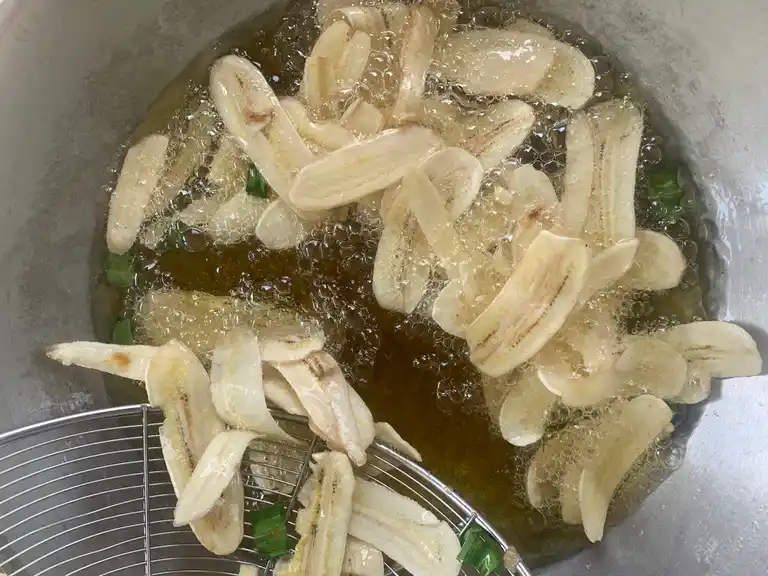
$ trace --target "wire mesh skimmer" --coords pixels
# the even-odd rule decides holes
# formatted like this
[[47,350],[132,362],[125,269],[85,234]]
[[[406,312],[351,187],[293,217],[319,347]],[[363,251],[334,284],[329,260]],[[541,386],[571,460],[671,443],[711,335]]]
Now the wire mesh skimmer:
[[[145,405],[109,409],[62,418],[0,435],[0,573],[9,576],[105,576],[109,575],[238,574],[240,563],[253,564],[268,572],[272,564],[252,551],[249,516],[246,512],[245,538],[236,554],[229,557],[215,557],[202,548],[188,528],[175,528],[172,521],[176,499],[163,460],[158,434],[162,413]],[[384,446],[377,444],[370,448],[368,465],[358,470],[359,476],[378,481],[417,501],[444,520],[459,534],[476,524],[485,529],[507,553],[505,558],[511,574],[531,575],[502,537],[458,495],[427,471]],[[302,419],[276,413],[295,437],[305,440],[304,449],[266,441],[255,443],[243,464],[247,511],[275,501],[286,504],[289,511],[289,528],[293,528],[297,488],[307,473],[311,453],[324,448]],[[404,574],[397,565],[388,564],[386,574]]]

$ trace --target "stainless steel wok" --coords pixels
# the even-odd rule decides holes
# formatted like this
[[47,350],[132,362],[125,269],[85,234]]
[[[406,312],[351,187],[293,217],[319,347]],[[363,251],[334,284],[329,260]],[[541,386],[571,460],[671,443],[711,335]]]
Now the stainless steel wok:
[[[109,404],[99,375],[63,369],[44,359],[42,351],[49,342],[93,337],[90,313],[94,235],[101,233],[107,195],[102,188],[117,160],[115,152],[165,85],[206,45],[236,23],[268,6],[268,0],[0,0],[0,356],[3,371],[0,431],[64,414]],[[644,92],[670,123],[709,205],[706,227],[714,238],[725,271],[714,278],[713,305],[718,317],[744,324],[768,355],[768,301],[764,255],[768,253],[768,112],[764,106],[768,96],[768,4],[763,0],[644,0],[539,0],[539,9],[578,23],[632,72]],[[688,447],[684,464],[634,515],[607,536],[605,543],[543,573],[559,575],[606,574],[659,575],[764,575],[768,566],[768,516],[767,377],[726,382],[718,399],[709,406]]]

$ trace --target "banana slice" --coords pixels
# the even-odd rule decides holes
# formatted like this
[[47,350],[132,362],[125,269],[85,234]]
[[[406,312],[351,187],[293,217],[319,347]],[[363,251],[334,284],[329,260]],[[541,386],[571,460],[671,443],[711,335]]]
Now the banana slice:
[[432,312],[432,318],[444,331],[452,335],[460,338],[464,338],[467,324],[466,318],[467,312],[462,296],[462,284],[458,281],[451,281],[442,289],[433,303]]
[[441,136],[445,143],[450,146],[460,146],[465,138],[466,123],[457,104],[449,98],[440,99],[432,97],[424,97],[420,103],[419,122]]
[[532,93],[543,81],[553,64],[556,51],[556,42],[534,34],[500,29],[481,29],[461,32],[450,35],[437,55],[437,72],[449,81],[457,84],[470,93],[491,96],[523,95]]
[[67,366],[74,365],[127,378],[134,380],[145,381],[149,364],[158,351],[157,347],[136,345],[128,346],[79,341],[51,346],[46,353],[49,358]]
[[543,437],[550,412],[557,400],[557,396],[549,391],[540,381],[536,372],[532,371],[523,376],[509,392],[501,408],[499,415],[499,426],[503,437],[512,445],[523,447],[533,444]]
[[724,322],[707,321],[680,325],[663,332],[659,332],[654,335],[673,347],[691,364],[698,365],[700,370],[705,370],[714,377],[723,378],[752,376],[760,374],[762,370],[762,360],[754,339],[742,328],[736,325]]
[[535,113],[529,105],[519,100],[506,100],[490,106],[483,111],[466,117],[462,122],[465,127],[465,139],[462,146],[479,158],[485,170],[491,170],[512,154],[523,142],[530,132],[535,120]]
[[263,369],[262,380],[265,396],[267,400],[280,409],[290,414],[306,417],[309,417],[299,398],[290,385],[275,368],[267,364],[263,364]]
[[634,198],[637,164],[643,130],[643,114],[637,106],[624,100],[615,100],[591,107],[588,112],[594,135],[596,158],[596,170],[594,175],[593,192],[585,225],[585,234],[592,244],[607,248],[622,240],[635,238],[635,219]]
[[510,193],[510,199],[508,203],[510,213],[516,220],[520,218],[526,208],[536,205],[546,209],[550,209],[556,206],[558,202],[556,191],[549,177],[542,171],[536,169],[531,165],[527,164],[519,166],[510,166],[501,171],[500,179]]
[[183,190],[186,182],[204,164],[206,156],[214,141],[217,131],[216,124],[217,116],[210,102],[205,101],[191,114],[187,129],[180,143],[177,154],[168,164],[167,168],[160,181],[152,200],[153,208],[155,213],[163,212]]
[[508,29],[513,31],[535,35],[551,40],[555,40],[554,34],[546,27],[530,20],[522,18],[518,18],[509,25]]
[[[348,6],[333,10],[329,15],[329,21],[333,22],[342,21],[346,23],[352,30],[359,30],[367,33],[372,36],[377,35],[387,29],[387,26],[382,13],[378,7],[368,6]],[[405,13],[407,13],[407,8],[402,4]]]
[[314,122],[310,117],[305,107],[297,99],[286,97],[280,99],[280,103],[288,116],[296,127],[300,135],[325,152],[330,152],[351,144],[356,141],[355,135],[349,130],[334,122]]
[[674,288],[679,285],[687,266],[686,261],[679,246],[669,237],[661,233],[644,230],[639,230],[636,232],[639,244],[633,265],[624,279],[628,287],[638,290],[662,290]]
[[561,42],[556,42],[553,64],[540,84],[536,86],[533,94],[549,103],[574,109],[578,109],[584,106],[594,93],[595,87],[595,71],[589,59],[577,48]]
[[366,69],[368,64],[371,52],[371,36],[365,32],[358,30],[353,33],[343,53],[338,65],[337,78],[341,95],[349,94],[353,92]]
[[483,167],[475,156],[463,149],[454,147],[450,147],[437,152],[423,164],[422,169],[441,196],[445,204],[446,209],[454,221],[464,214],[471,206],[479,194],[483,178]]
[[375,136],[383,129],[385,121],[383,113],[375,106],[362,98],[357,98],[349,105],[340,120],[342,126],[356,135],[362,138],[369,138]]
[[428,246],[415,220],[405,213],[401,220],[402,224],[393,223],[385,226],[378,244],[374,265],[372,286],[375,298],[381,307],[388,310],[409,314],[414,310],[426,291],[430,278],[432,265],[431,260],[424,256],[429,254]]
[[623,409],[615,432],[599,439],[599,445],[595,451],[595,456],[581,474],[579,486],[579,501],[582,520],[585,532],[590,541],[597,542],[602,538],[609,505],[616,488],[635,462],[642,456],[671,422],[673,414],[665,402],[648,394],[634,399]]
[[341,19],[330,24],[323,32],[315,43],[309,57],[321,57],[326,58],[334,64],[338,63],[341,59],[347,44],[353,32],[353,28],[346,22]]
[[[259,69],[246,59],[231,55],[216,61],[211,70],[210,87],[212,99],[227,129],[250,159],[257,166],[271,188],[294,209],[287,197],[296,174],[305,166],[313,162],[316,158],[301,137]],[[295,211],[305,220],[321,220],[326,214]]]
[[307,237],[311,232],[312,226],[300,218],[283,199],[276,199],[264,210],[256,227],[255,234],[268,249],[281,250],[293,248]]
[[[203,366],[189,349],[176,342],[172,342],[162,347],[151,363],[147,372],[147,392],[152,405],[161,407],[166,417],[159,432],[163,454],[176,496],[180,498],[191,479],[195,467],[202,458],[208,446],[215,437],[225,431],[225,426],[216,413],[211,397],[209,377]],[[240,474],[235,474],[208,513],[191,523],[191,528],[202,545],[215,554],[222,555],[232,554],[243,538],[244,492]]]
[[340,85],[337,78],[337,68],[329,57],[313,55],[306,60],[300,93],[313,117],[320,119],[335,118]]
[[395,449],[414,461],[418,462],[422,462],[422,457],[418,450],[402,438],[392,426],[385,422],[374,423],[377,440]]
[[250,328],[259,333],[265,329],[275,330],[280,327],[301,324],[302,320],[295,311],[278,308],[270,304],[248,301],[232,297],[210,295],[204,292],[169,289],[160,289],[148,291],[137,304],[135,318],[138,336],[147,343],[160,346],[174,339],[185,344],[201,358],[205,358],[211,353],[219,339],[225,336],[230,330],[241,327]]
[[383,132],[372,139],[342,148],[308,166],[300,172],[294,183],[290,197],[303,210],[321,210],[346,205],[387,187],[396,182],[426,160],[441,147],[441,140],[428,129],[412,126]]
[[343,568],[341,573],[353,576],[384,576],[384,562],[382,553],[377,549],[361,541],[354,538],[348,538],[346,548]]
[[409,16],[406,22],[400,60],[401,75],[396,102],[392,114],[392,122],[397,125],[413,119],[419,114],[417,108],[424,91],[426,75],[432,59],[434,47],[440,24],[438,20],[429,8],[423,5],[411,5],[409,11]]
[[575,114],[569,123],[566,132],[566,165],[561,202],[560,217],[566,234],[573,237],[578,237],[582,234],[589,209],[596,169],[596,152],[592,126],[586,113],[580,112]]
[[206,223],[201,226],[204,231],[215,243],[229,245],[238,243],[257,233],[259,223],[270,205],[270,201],[265,198],[259,198],[251,196],[241,189],[227,201],[220,205]]
[[638,239],[634,238],[621,241],[595,255],[591,263],[586,284],[580,297],[581,304],[587,303],[596,293],[612,287],[624,277],[632,265],[640,243]]
[[324,352],[316,352],[298,362],[280,363],[274,365],[295,391],[309,415],[313,429],[332,446],[344,450],[355,464],[361,466],[366,462],[365,451],[373,440],[373,421],[370,412],[351,388],[344,377],[339,366],[331,356]]
[[400,495],[384,486],[368,481],[357,479],[352,502],[352,514],[349,526],[350,535],[380,550],[414,576],[458,576],[461,568],[458,558],[461,546],[457,536],[447,524],[439,520],[431,513],[412,500]]
[[220,433],[211,441],[197,464],[178,501],[174,513],[174,526],[186,525],[205,516],[214,506],[234,477],[239,471],[242,460],[249,443],[260,436],[252,432],[240,430],[231,430]]
[[590,260],[590,250],[580,241],[555,235],[546,231],[541,231],[525,254],[509,280],[499,294],[488,307],[467,329],[467,338],[470,348],[472,362],[489,376],[501,376],[528,360],[538,353],[561,327],[572,310],[584,285]]
[[220,340],[214,350],[210,375],[212,400],[220,417],[230,426],[258,433],[263,436],[291,443],[295,442],[293,438],[281,429],[277,422],[273,419],[267,406],[262,375],[261,343],[252,331],[241,329],[231,331]]
[[119,177],[111,198],[108,218],[106,239],[109,252],[116,254],[125,254],[135,242],[142,224],[147,215],[154,191],[159,182],[165,166],[166,156],[169,140],[166,136],[154,135],[145,138],[130,149],[127,154]]
[[630,386],[661,398],[670,398],[679,394],[687,380],[687,373],[688,367],[685,358],[676,350],[674,346],[654,336],[631,337],[628,347],[617,360],[615,367],[619,373],[626,376]]
[[310,323],[305,326],[300,325],[281,328],[271,331],[265,331],[260,341],[261,361],[269,363],[294,362],[302,360],[314,352],[322,350],[325,343],[325,335],[319,327]]
[[465,245],[484,250],[489,250],[498,244],[500,240],[510,233],[514,226],[518,216],[512,210],[513,195],[507,190],[499,186],[495,186],[481,194],[468,211],[456,224],[457,230]]
[[330,452],[324,454],[314,471],[313,484],[314,488],[311,492],[305,509],[300,512],[296,522],[296,527],[301,537],[288,569],[290,573],[306,576],[328,576],[342,573],[347,545],[347,535],[353,508],[352,504],[356,483],[350,463],[345,454]]

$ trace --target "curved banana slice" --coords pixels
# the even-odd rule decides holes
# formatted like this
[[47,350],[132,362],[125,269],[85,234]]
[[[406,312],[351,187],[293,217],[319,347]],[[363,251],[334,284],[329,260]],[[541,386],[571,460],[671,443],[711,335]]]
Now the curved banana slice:
[[580,241],[555,235],[545,231],[541,231],[525,254],[509,280],[499,294],[488,307],[467,329],[467,338],[470,348],[472,362],[489,376],[499,376],[509,372],[538,353],[561,327],[572,310],[584,285],[590,260],[590,250]]
[[585,225],[586,236],[594,244],[607,248],[622,240],[636,237],[634,200],[636,173],[643,129],[643,113],[636,105],[623,100],[614,100],[590,108],[588,113],[593,129],[596,155],[595,162],[597,168],[594,175],[593,192]]
[[450,146],[460,146],[464,139],[466,126],[457,104],[448,98],[440,99],[432,97],[425,97],[421,101],[419,120],[421,124],[431,129],[442,137],[445,143]]
[[583,107],[595,92],[595,71],[589,59],[577,48],[561,42],[556,42],[554,60],[552,66],[541,83],[534,89],[533,94],[550,103],[575,109]]
[[218,244],[235,244],[257,233],[259,223],[270,205],[270,201],[265,198],[259,198],[251,196],[242,189],[218,207],[208,221],[201,227],[208,236]]
[[371,46],[372,40],[370,35],[362,31],[358,30],[354,32],[347,45],[338,64],[336,76],[341,94],[348,94],[354,91],[357,84],[367,67],[371,51]]
[[384,576],[384,562],[382,553],[377,549],[361,541],[354,538],[348,538],[346,547],[345,556],[342,574],[353,576]]
[[351,465],[345,454],[334,452],[324,453],[315,468],[312,483],[313,488],[309,496],[307,507],[300,512],[296,522],[297,531],[301,536],[288,569],[290,573],[306,576],[324,576],[342,573],[347,545],[347,535],[353,508],[353,495],[356,488],[356,483]]
[[683,404],[697,404],[706,400],[711,395],[712,385],[712,375],[706,367],[706,363],[694,362],[688,364],[687,380],[679,394],[668,399],[671,402]]
[[142,224],[147,215],[154,191],[160,180],[165,166],[166,156],[169,140],[166,136],[152,135],[143,139],[128,151],[119,177],[111,198],[107,226],[106,240],[109,251],[115,254],[125,254],[135,242]]
[[337,78],[337,68],[329,57],[312,55],[306,59],[300,93],[313,117],[323,119],[335,117],[340,85]]
[[548,390],[539,379],[536,371],[528,371],[511,379],[507,394],[502,403],[498,417],[498,421],[501,433],[505,440],[513,445],[521,447],[530,445],[538,441],[543,437],[550,412],[557,400],[557,396]]
[[464,339],[467,323],[466,319],[467,311],[462,298],[462,285],[460,281],[455,280],[450,282],[442,289],[433,303],[432,314],[433,320],[446,332],[452,335]]
[[346,22],[341,19],[330,24],[323,32],[315,43],[309,57],[319,57],[326,58],[335,65],[340,61],[353,32],[353,28]]
[[295,181],[289,197],[302,209],[313,210],[329,209],[352,203],[370,194],[386,188],[402,178],[425,161],[441,147],[441,141],[432,131],[418,126],[412,126],[383,132],[372,139],[339,149],[303,169]]
[[430,279],[432,265],[427,244],[415,220],[406,213],[400,224],[394,223],[385,226],[378,244],[374,265],[373,278],[373,291],[379,305],[388,310],[409,314],[414,310],[425,293]]
[[491,170],[512,154],[523,142],[530,132],[535,120],[535,113],[529,105],[519,100],[507,100],[492,105],[482,112],[468,116],[462,122],[465,127],[466,139],[462,145],[479,158],[485,170]]
[[249,443],[260,436],[252,432],[239,430],[231,430],[220,433],[211,441],[197,464],[178,501],[174,513],[174,526],[186,525],[205,516],[214,506],[239,470],[246,449]]
[[687,380],[688,367],[685,358],[671,345],[658,338],[651,336],[631,337],[628,347],[618,359],[615,366],[617,372],[626,377],[629,385],[634,388],[656,396],[660,398],[670,398],[679,394]]
[[415,502],[381,485],[357,479],[352,504],[352,514],[349,526],[350,535],[377,548],[415,576],[458,576],[461,568],[458,558],[461,546],[458,538],[449,526]]
[[385,422],[374,423],[374,426],[377,440],[393,448],[407,457],[417,462],[422,462],[422,457],[418,450],[402,438],[398,432],[389,424]]
[[438,65],[438,73],[473,94],[493,96],[523,95],[532,93],[546,76],[554,61],[556,50],[556,42],[534,34],[498,29],[483,29],[461,32],[450,35],[437,55]]
[[346,109],[340,120],[342,126],[356,135],[362,138],[369,138],[375,136],[383,129],[385,121],[383,113],[375,106],[362,98],[356,98]]
[[578,237],[582,234],[589,209],[596,169],[596,152],[592,127],[586,113],[580,112],[575,114],[567,126],[566,135],[566,165],[561,202],[561,207],[559,216],[566,234],[573,237]]
[[476,247],[477,249],[488,250],[497,245],[499,241],[511,232],[517,219],[511,207],[513,195],[508,191],[500,186],[495,186],[490,190],[480,194],[477,200],[463,217],[457,221],[456,225],[459,235],[466,246]]
[[662,290],[674,288],[679,285],[687,266],[685,258],[677,243],[666,235],[656,232],[644,230],[639,230],[636,232],[639,243],[634,263],[624,279],[628,287],[639,290]]
[[754,339],[741,327],[726,322],[706,321],[681,325],[654,335],[673,347],[682,354],[689,363],[694,364],[707,371],[714,377],[724,378],[753,376],[762,373],[762,359]]
[[402,124],[418,115],[417,107],[424,92],[426,74],[432,59],[434,47],[440,24],[438,20],[429,8],[423,5],[411,5],[409,9],[409,15],[405,25],[403,42],[400,58],[401,77],[396,101],[392,114],[392,121],[396,124]]
[[537,358],[538,375],[541,382],[549,391],[558,396],[564,405],[574,407],[587,407],[596,405],[606,400],[620,395],[627,390],[627,377],[620,374],[611,367],[588,374],[581,374],[574,370],[572,365],[564,358],[565,354],[560,347],[555,346],[551,348],[546,348]]
[[339,366],[331,356],[324,352],[316,352],[298,362],[286,363],[278,363],[274,365],[295,391],[309,415],[314,430],[333,446],[342,448],[356,465],[362,466],[366,460],[365,451],[373,440],[373,421],[370,412],[351,388],[344,377]]
[[595,542],[602,540],[609,504],[618,485],[637,459],[641,457],[671,422],[673,414],[665,402],[648,394],[634,399],[623,409],[614,433],[605,436],[599,439],[599,445],[595,451],[596,455],[581,474],[579,486],[579,503],[585,532],[590,541]]
[[[212,67],[210,81],[211,97],[226,127],[246,154],[258,168],[272,189],[294,209],[287,197],[296,174],[305,166],[313,162],[316,158],[301,137],[259,69],[246,59],[231,55],[217,60]],[[316,220],[325,217],[323,213],[300,212],[295,210],[303,219]]]
[[275,368],[266,364],[263,367],[262,381],[266,399],[280,409],[290,414],[306,417],[309,417],[299,398],[290,385]]
[[[368,6],[347,6],[333,10],[329,15],[330,22],[343,21],[353,30],[359,30],[367,33],[372,36],[377,35],[388,28],[383,15],[378,7]],[[407,8],[402,4],[405,13],[407,13]]]
[[518,166],[511,166],[504,169],[500,175],[501,180],[505,185],[511,196],[508,202],[510,213],[516,220],[520,218],[527,207],[538,205],[545,209],[550,209],[556,206],[558,202],[556,191],[549,177],[543,172],[529,164]]
[[437,152],[424,163],[421,167],[433,185],[439,192],[453,221],[457,219],[467,211],[476,199],[480,190],[483,178],[483,167],[477,158],[472,154],[460,148],[450,147]]
[[261,343],[252,331],[239,329],[232,331],[219,341],[213,353],[210,375],[212,400],[220,417],[230,426],[254,432],[264,436],[291,443],[296,442],[291,436],[284,432],[272,417],[266,402],[262,373]]
[[77,342],[59,344],[51,346],[46,353],[49,358],[67,366],[74,365],[136,380],[145,381],[149,364],[157,353],[158,348],[150,346],[133,345],[129,346],[79,341]]
[[631,268],[640,243],[638,239],[634,238],[621,241],[595,255],[591,263],[586,284],[580,297],[581,304],[587,303],[597,292],[610,288],[622,279]]
[[291,209],[289,204],[281,199],[276,199],[264,210],[256,227],[255,234],[267,248],[277,250],[289,249],[294,247],[306,238],[311,233],[312,225],[304,221]]
[[319,327],[310,323],[304,326],[299,325],[281,328],[271,331],[265,331],[260,341],[260,347],[262,362],[272,363],[287,362],[293,362],[302,360],[314,352],[321,351],[325,343],[325,335]]
[[309,116],[306,109],[298,100],[288,97],[280,98],[280,103],[287,114],[296,127],[300,135],[320,148],[325,151],[332,151],[356,142],[356,137],[352,132],[344,127],[334,122],[314,122]]

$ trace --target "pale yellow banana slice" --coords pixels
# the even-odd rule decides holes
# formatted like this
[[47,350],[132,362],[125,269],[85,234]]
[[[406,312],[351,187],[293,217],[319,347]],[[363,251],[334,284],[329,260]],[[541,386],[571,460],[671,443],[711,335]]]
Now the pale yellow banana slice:
[[589,209],[596,169],[596,152],[592,126],[586,113],[580,112],[573,116],[567,127],[566,134],[566,169],[564,178],[560,212],[559,216],[566,234],[573,237],[581,236]]
[[690,364],[698,364],[700,368],[706,370],[714,377],[722,378],[754,376],[762,372],[762,360],[754,339],[742,328],[734,324],[723,322],[707,321],[681,325],[655,334],[677,350]]
[[458,576],[461,567],[458,558],[461,546],[458,538],[450,527],[414,501],[398,494],[384,486],[368,481],[357,479],[352,502],[352,514],[349,525],[350,535],[380,550],[414,576]]
[[219,206],[205,224],[201,226],[205,233],[217,244],[235,244],[256,234],[259,223],[270,204],[269,199],[250,196],[242,188],[228,200]]
[[490,305],[466,330],[473,363],[490,376],[503,375],[533,357],[552,337],[561,327],[572,310],[584,285],[590,260],[590,250],[580,241],[555,235],[543,230],[534,240],[503,289]]
[[688,368],[685,357],[676,350],[674,346],[654,336],[632,337],[626,349],[618,359],[615,366],[617,372],[627,377],[629,385],[638,390],[663,398],[670,398],[679,394],[687,380],[687,372]]
[[475,156],[463,149],[454,147],[450,147],[437,152],[423,164],[422,169],[439,193],[445,203],[446,208],[453,222],[464,214],[470,207],[478,196],[483,178],[483,167]]
[[500,408],[496,415],[501,433],[505,440],[513,445],[522,447],[530,445],[538,441],[543,437],[550,412],[557,400],[557,396],[548,390],[539,379],[535,370],[527,370],[520,374],[509,375],[502,378],[505,382],[501,396]]
[[507,100],[493,105],[478,113],[467,116],[462,122],[465,128],[465,140],[461,145],[479,158],[485,170],[491,170],[512,154],[523,142],[530,132],[535,120],[535,113],[529,105],[519,100]]
[[462,286],[461,282],[455,280],[450,282],[442,289],[433,303],[432,312],[432,318],[444,331],[452,335],[460,338],[464,338],[467,324],[466,316],[467,312],[462,296]]
[[338,63],[341,59],[347,44],[353,32],[353,28],[346,22],[341,19],[330,24],[319,37],[312,49],[310,56],[327,58],[334,65]]
[[597,542],[602,538],[609,505],[616,488],[638,458],[642,456],[671,422],[673,414],[665,402],[652,396],[646,395],[634,399],[623,409],[614,433],[607,435],[600,439],[595,458],[591,460],[582,473],[579,485],[579,503],[585,532],[590,541]]
[[375,106],[362,98],[356,98],[346,109],[340,120],[342,126],[356,135],[362,138],[369,138],[374,136],[380,132],[384,127],[385,119],[383,113]]
[[292,249],[310,234],[312,228],[311,224],[304,221],[294,212],[286,202],[281,199],[276,199],[263,211],[255,230],[255,234],[267,248],[277,250]]
[[450,146],[460,146],[465,137],[465,132],[466,126],[457,104],[448,98],[441,99],[426,97],[421,100],[419,123],[431,129],[441,136],[446,144]]
[[264,332],[260,342],[261,357],[263,362],[272,363],[301,361],[314,352],[321,351],[325,343],[325,335],[318,325],[311,323],[304,325],[292,326]]
[[229,332],[218,342],[213,354],[210,375],[212,400],[220,417],[232,427],[254,432],[266,437],[291,443],[295,440],[284,431],[273,418],[267,406],[262,374],[261,343],[251,330],[238,329]]
[[325,152],[330,152],[356,142],[356,137],[352,132],[344,127],[332,121],[324,122],[315,122],[310,118],[304,105],[296,99],[286,97],[279,100],[287,114],[296,127],[300,135],[308,141],[313,143]]
[[388,445],[409,458],[417,462],[421,462],[422,458],[418,450],[402,438],[398,432],[389,424],[385,422],[379,422],[374,424],[376,435],[376,439],[382,443]]
[[[225,431],[225,425],[217,414],[212,401],[209,376],[191,350],[176,342],[172,342],[162,347],[150,364],[146,380],[148,396],[152,404],[163,409],[165,419],[160,429],[160,438],[163,454],[176,495],[180,498],[192,476],[194,468],[202,458],[210,442],[218,435]],[[231,554],[239,545],[243,537],[244,492],[240,474],[234,474],[218,499],[208,513],[191,523],[191,528],[202,545],[216,554],[223,555]]]
[[409,16],[405,24],[400,60],[401,75],[396,102],[392,114],[391,122],[397,125],[414,119],[418,114],[417,108],[424,91],[426,74],[431,62],[436,38],[439,30],[440,22],[428,7],[416,4],[409,7]]
[[[257,167],[275,193],[286,201],[294,178],[301,169],[315,160],[314,155],[301,137],[259,69],[246,59],[232,55],[216,60],[211,70],[210,87],[212,99],[226,127],[246,154]],[[312,220],[323,219],[324,213],[297,212],[303,219]]]
[[313,117],[320,119],[326,119],[335,117],[340,85],[337,78],[337,69],[330,58],[316,55],[306,59],[300,94]]
[[517,18],[509,25],[508,29],[513,31],[535,35],[552,40],[556,40],[554,34],[546,27],[528,19],[521,18]]
[[344,562],[342,574],[353,576],[384,576],[384,562],[382,553],[377,549],[357,539],[349,537],[347,540]]
[[583,107],[595,92],[595,71],[589,59],[577,48],[561,42],[556,42],[554,61],[541,83],[536,86],[533,94],[550,103],[575,109]]
[[346,46],[337,66],[336,78],[341,95],[352,93],[367,67],[371,51],[371,46],[372,40],[369,34],[360,30],[355,30]]
[[556,50],[556,42],[534,34],[498,29],[483,29],[460,32],[450,35],[437,55],[438,65],[438,73],[446,79],[459,85],[470,93],[493,96],[522,95],[532,93],[546,76],[554,61]]
[[[379,8],[374,6],[346,6],[333,10],[329,15],[329,21],[333,22],[340,21],[344,21],[353,30],[359,30],[367,33],[372,36],[377,35],[388,28],[383,15]],[[406,8],[403,4],[403,8],[407,12]]]
[[566,358],[566,354],[562,347],[552,346],[546,348],[537,357],[537,373],[541,382],[551,392],[560,397],[560,401],[566,406],[579,407],[587,407],[596,405],[606,400],[620,395],[628,390],[628,376],[620,374],[611,366],[592,373],[583,374],[575,370]]
[[186,525],[205,516],[214,506],[234,477],[239,471],[242,460],[249,443],[260,436],[252,432],[241,430],[229,430],[219,434],[211,441],[197,464],[178,501],[174,513],[174,525],[179,526]]
[[119,177],[111,198],[107,226],[107,245],[110,252],[116,254],[125,254],[135,242],[142,224],[148,213],[150,202],[164,170],[169,139],[165,136],[153,135],[140,141],[128,151]]
[[275,368],[269,365],[263,365],[263,386],[266,399],[275,406],[284,411],[290,414],[309,417],[299,398],[290,385]]
[[164,211],[179,194],[183,189],[186,182],[204,163],[207,155],[216,138],[217,130],[216,126],[217,116],[210,102],[204,100],[190,116],[188,125],[175,157],[168,162],[167,168],[158,185],[152,202],[155,213]]
[[142,346],[138,345],[126,346],[93,342],[78,341],[77,342],[58,344],[50,347],[46,352],[48,357],[66,366],[74,365],[136,380],[145,381],[149,363],[156,354],[158,349],[152,346]]
[[310,493],[306,508],[300,512],[296,522],[296,527],[301,537],[288,569],[292,573],[304,576],[330,576],[342,573],[347,545],[347,535],[353,508],[352,503],[356,483],[350,463],[345,455],[337,452],[325,453],[315,468],[313,478],[313,489]]
[[637,164],[643,130],[643,113],[637,106],[625,100],[614,100],[592,107],[587,111],[593,130],[596,156],[595,160],[596,168],[593,185],[593,192],[585,225],[585,232],[591,243],[607,248],[622,240],[635,238],[635,219],[634,198]]
[[680,248],[675,241],[663,234],[656,232],[639,229],[636,233],[639,244],[633,265],[624,279],[624,283],[631,288],[639,290],[661,290],[670,289],[678,286],[687,267],[686,261]]
[[259,333],[263,330],[300,324],[302,320],[295,311],[278,308],[272,305],[223,296],[214,296],[203,292],[172,289],[161,289],[148,291],[137,305],[135,318],[137,325],[137,336],[146,343],[160,346],[174,339],[183,343],[203,359],[211,353],[219,339],[232,329],[240,327],[250,328]]
[[586,284],[580,297],[580,303],[583,304],[590,300],[597,292],[611,288],[625,276],[632,266],[640,243],[638,239],[634,238],[619,241],[614,245],[596,254],[591,263]]
[[372,139],[339,149],[303,169],[295,180],[290,196],[295,204],[304,210],[322,210],[347,205],[393,184],[425,161],[441,147],[441,141],[432,131],[418,126],[413,126],[383,132]]
[[501,171],[500,178],[512,197],[508,204],[511,213],[517,220],[522,214],[524,209],[537,204],[545,209],[550,209],[557,205],[558,200],[555,189],[549,177],[543,172],[528,164],[524,165],[507,167]]

